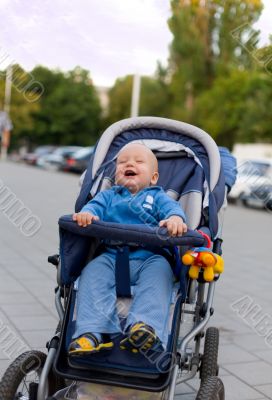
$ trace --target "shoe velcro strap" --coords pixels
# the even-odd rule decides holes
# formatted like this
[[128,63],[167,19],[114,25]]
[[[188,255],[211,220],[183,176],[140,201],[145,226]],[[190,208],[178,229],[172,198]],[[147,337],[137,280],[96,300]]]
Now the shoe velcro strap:
[[92,340],[93,343],[95,348],[98,346],[99,346],[100,342],[99,341],[95,335],[91,333],[88,333],[84,334],[84,338],[85,336],[86,338]]

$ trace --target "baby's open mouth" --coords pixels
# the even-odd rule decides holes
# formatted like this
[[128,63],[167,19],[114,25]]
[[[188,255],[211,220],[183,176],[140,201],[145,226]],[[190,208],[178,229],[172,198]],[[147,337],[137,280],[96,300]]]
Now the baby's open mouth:
[[126,170],[125,172],[125,176],[134,176],[137,174],[132,170]]

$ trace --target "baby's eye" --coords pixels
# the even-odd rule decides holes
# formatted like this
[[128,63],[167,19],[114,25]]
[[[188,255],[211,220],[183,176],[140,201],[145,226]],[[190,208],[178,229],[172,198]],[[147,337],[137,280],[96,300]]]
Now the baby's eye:
[[120,160],[119,159],[118,164],[124,164],[125,162],[125,160]]
[[136,160],[137,163],[143,163],[143,160]]

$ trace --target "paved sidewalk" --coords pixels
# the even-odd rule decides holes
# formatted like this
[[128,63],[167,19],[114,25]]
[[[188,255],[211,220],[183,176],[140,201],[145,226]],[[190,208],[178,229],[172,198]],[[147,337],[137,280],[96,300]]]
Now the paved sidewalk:
[[[47,256],[58,252],[58,233],[57,220],[60,215],[72,212],[78,189],[78,176],[59,173],[48,172],[18,164],[0,163],[0,376],[14,357],[26,348],[44,349],[46,341],[51,337],[58,323],[54,303],[54,290],[56,279],[54,267],[47,263]],[[224,237],[224,253],[226,264],[226,271],[217,284],[214,304],[215,314],[210,323],[220,328],[220,374],[225,386],[227,400],[253,400],[272,399],[272,328],[271,293],[272,269],[270,257],[271,237],[271,214],[261,211],[230,206],[225,218]],[[12,224],[2,210],[1,193],[4,186],[28,207],[32,214],[38,216],[42,224],[41,229],[32,237],[25,236],[20,229]],[[200,381],[196,379],[187,384],[181,385],[177,389],[177,400],[193,400]],[[7,344],[4,334],[18,338],[17,345],[11,350]]]

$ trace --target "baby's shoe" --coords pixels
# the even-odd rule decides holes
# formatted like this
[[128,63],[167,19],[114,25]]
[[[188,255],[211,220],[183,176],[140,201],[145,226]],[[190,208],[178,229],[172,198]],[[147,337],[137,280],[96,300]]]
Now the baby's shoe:
[[95,334],[89,333],[85,333],[71,342],[69,346],[68,353],[70,355],[87,355],[99,352],[103,350],[108,350],[112,349],[114,345],[113,342],[109,341],[110,342],[104,342],[101,338],[101,340],[98,339]]
[[134,353],[138,353],[140,351],[145,351],[152,348],[156,344],[160,342],[159,338],[157,337],[154,329],[150,326],[142,322],[138,322],[131,326],[126,338],[120,341],[120,349],[125,350],[129,350]]

